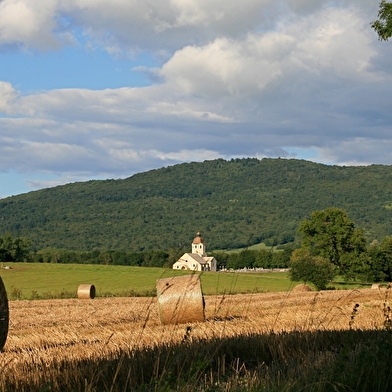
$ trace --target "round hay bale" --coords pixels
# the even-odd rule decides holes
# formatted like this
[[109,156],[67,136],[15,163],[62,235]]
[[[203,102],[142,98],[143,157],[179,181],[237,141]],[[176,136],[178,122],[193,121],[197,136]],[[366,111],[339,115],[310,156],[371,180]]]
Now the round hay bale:
[[0,276],[0,351],[2,350],[6,342],[8,333],[9,323],[9,310],[7,294],[2,280]]
[[312,291],[311,287],[307,286],[309,285],[303,284],[299,284],[294,287],[292,291],[301,292],[307,292]]
[[185,276],[166,278],[157,280],[156,288],[157,292],[160,319],[162,324],[179,324],[191,322],[200,322],[205,321],[205,306],[201,288],[200,276],[195,274]]
[[79,299],[94,299],[96,293],[95,286],[91,284],[83,284],[79,285],[77,294]]
[[372,284],[371,289],[376,290],[380,290],[381,288],[381,284]]

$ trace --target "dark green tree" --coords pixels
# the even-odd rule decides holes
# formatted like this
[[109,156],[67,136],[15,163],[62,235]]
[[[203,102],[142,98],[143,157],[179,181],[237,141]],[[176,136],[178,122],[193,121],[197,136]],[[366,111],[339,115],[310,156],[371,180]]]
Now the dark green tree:
[[31,241],[28,239],[24,237],[18,237],[14,239],[13,244],[13,253],[14,261],[17,262],[21,262],[29,260],[30,258],[31,251],[30,250],[31,245]]
[[380,18],[371,23],[371,27],[376,31],[378,35],[380,40],[384,40],[387,41],[392,35],[392,2],[388,2],[384,0],[382,0],[379,5],[378,18]]
[[272,264],[273,252],[269,250],[263,249],[259,251],[258,251],[255,258],[255,266],[261,268],[271,268]]
[[294,251],[292,254],[290,261],[290,265],[289,276],[292,281],[302,281],[305,283],[312,283],[319,290],[324,290],[327,288],[327,284],[332,280],[336,273],[336,267],[326,259],[320,256],[312,256],[309,250],[310,249],[302,248]]
[[308,249],[311,255],[324,257],[331,263],[339,268],[339,274],[348,277],[352,275],[354,269],[357,276],[359,273],[357,260],[366,252],[366,241],[362,230],[355,228],[354,223],[347,215],[345,211],[338,208],[332,207],[324,210],[320,210],[312,212],[309,219],[302,221],[300,225],[299,232],[302,236],[302,247]]
[[237,269],[242,268],[241,261],[239,254],[240,253],[229,253],[228,256],[226,266],[227,269]]
[[246,250],[242,250],[239,254],[240,266],[240,268],[245,268],[243,267],[249,268],[253,268],[253,267],[255,263],[255,256],[257,252],[248,249],[244,249]]
[[371,267],[368,274],[368,279],[374,282],[387,281],[392,282],[392,237],[387,237],[380,243],[374,243],[370,245],[369,250],[369,255],[371,262]]
[[7,233],[2,237],[0,237],[0,260],[1,262],[5,262],[14,261],[13,258],[12,254],[13,250],[13,241],[11,233]]
[[30,256],[30,251],[31,241],[26,238],[22,237],[18,237],[14,238],[11,233],[7,233],[2,237],[0,237],[0,262],[20,262],[29,260]]

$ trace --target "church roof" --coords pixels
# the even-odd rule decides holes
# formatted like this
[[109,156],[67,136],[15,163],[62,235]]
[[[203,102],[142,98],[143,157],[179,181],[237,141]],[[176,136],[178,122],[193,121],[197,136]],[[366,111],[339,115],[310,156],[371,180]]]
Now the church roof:
[[190,259],[195,261],[199,263],[200,264],[206,264],[207,261],[206,258],[203,257],[196,253],[186,253],[177,261],[184,261],[188,259],[188,260]]
[[197,232],[196,236],[193,241],[193,244],[198,244],[203,243],[204,245],[204,240],[201,236],[201,233],[199,232]]

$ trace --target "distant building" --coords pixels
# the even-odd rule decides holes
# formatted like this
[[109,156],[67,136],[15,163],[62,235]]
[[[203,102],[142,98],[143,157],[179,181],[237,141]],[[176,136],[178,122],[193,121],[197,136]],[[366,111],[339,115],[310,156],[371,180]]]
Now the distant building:
[[192,253],[186,253],[177,261],[173,265],[173,269],[185,270],[200,271],[212,271],[216,272],[217,268],[217,263],[215,257],[208,257],[206,253],[206,246],[200,232],[198,232],[192,243]]

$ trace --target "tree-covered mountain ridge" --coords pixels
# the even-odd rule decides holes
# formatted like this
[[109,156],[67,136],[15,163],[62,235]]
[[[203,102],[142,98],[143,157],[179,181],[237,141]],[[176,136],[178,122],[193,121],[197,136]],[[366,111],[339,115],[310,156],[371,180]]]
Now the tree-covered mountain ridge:
[[201,231],[209,250],[237,248],[263,242],[270,244],[286,243],[297,239],[298,224],[313,211],[333,206],[344,209],[359,228],[364,229],[367,241],[380,240],[392,234],[392,167],[384,165],[358,166],[331,166],[297,159],[247,158],[227,161],[222,159],[180,164],[137,174],[125,179],[111,180],[95,180],[59,186],[10,197],[0,200],[0,235],[10,232],[14,236],[28,237],[36,250],[51,247],[81,250],[107,249],[136,251],[153,249],[188,248],[197,231]]

